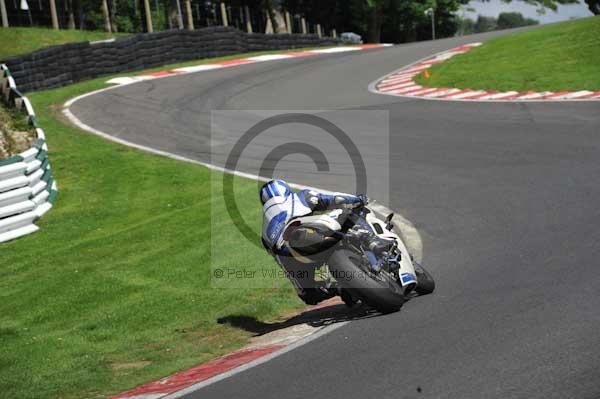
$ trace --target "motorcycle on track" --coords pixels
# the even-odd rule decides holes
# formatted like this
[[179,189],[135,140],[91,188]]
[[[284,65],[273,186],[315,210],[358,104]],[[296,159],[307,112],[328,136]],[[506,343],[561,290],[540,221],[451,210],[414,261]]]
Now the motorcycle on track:
[[341,296],[345,303],[350,306],[359,300],[383,313],[396,312],[412,294],[424,295],[431,293],[435,290],[435,283],[430,273],[412,259],[402,239],[393,230],[392,213],[384,221],[379,219],[366,204],[353,209],[335,210],[325,214],[309,216],[300,218],[303,225],[317,224],[321,230],[325,227],[331,232],[334,244],[327,249],[322,259],[321,269],[326,271],[325,275],[336,280],[338,286],[341,290]]

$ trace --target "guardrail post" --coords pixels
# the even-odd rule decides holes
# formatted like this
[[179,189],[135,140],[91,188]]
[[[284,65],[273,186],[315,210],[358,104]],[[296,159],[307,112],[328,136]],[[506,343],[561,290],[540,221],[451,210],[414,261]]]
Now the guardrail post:
[[318,37],[320,38],[322,37],[321,26],[320,24],[317,24],[316,27]]
[[306,35],[307,34],[307,30],[306,21],[304,17],[302,17],[301,20],[302,34]]
[[8,19],[7,14],[6,6],[5,4],[5,0],[0,0],[0,10],[2,21],[2,26],[6,28],[9,27]]
[[228,21],[227,12],[226,8],[225,3],[221,2],[220,4],[222,19],[223,26],[227,27],[228,25]]
[[335,40],[337,37],[337,32],[335,28],[333,29],[332,30],[332,36]]

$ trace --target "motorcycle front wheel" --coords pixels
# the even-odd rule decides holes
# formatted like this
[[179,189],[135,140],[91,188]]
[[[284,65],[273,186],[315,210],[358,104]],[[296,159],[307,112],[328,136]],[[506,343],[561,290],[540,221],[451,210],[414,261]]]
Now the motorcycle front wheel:
[[330,273],[336,280],[341,287],[351,293],[353,297],[359,298],[368,305],[383,313],[390,313],[398,311],[402,306],[406,300],[402,288],[398,283],[393,275],[382,270],[378,273],[367,271],[369,267],[362,267],[364,260],[360,255],[345,248],[341,248],[336,250],[330,257],[328,263]]
[[432,275],[421,265],[417,262],[413,262],[414,267],[417,279],[417,285],[415,291],[420,295],[426,295],[432,293],[435,289],[435,282]]

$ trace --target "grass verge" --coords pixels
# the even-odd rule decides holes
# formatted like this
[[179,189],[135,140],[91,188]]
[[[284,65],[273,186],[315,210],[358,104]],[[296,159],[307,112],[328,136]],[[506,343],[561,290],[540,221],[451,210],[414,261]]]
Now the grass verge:
[[9,28],[0,28],[0,42],[2,45],[0,48],[0,60],[5,60],[13,56],[24,54],[37,50],[44,47],[72,42],[94,41],[106,39],[120,35],[97,31],[69,30],[59,30],[40,28],[11,27]]
[[415,80],[422,85],[432,87],[444,87],[507,91],[513,90],[523,92],[530,90],[539,91],[557,91],[600,90],[600,16],[535,29],[530,31],[502,37],[491,40],[465,54],[455,56],[449,60],[434,66],[429,70],[431,75],[429,79],[420,74]]
[[[264,321],[275,318],[283,312],[302,306],[287,281],[280,277],[268,282],[248,281],[241,289],[213,288],[211,277],[211,242],[215,243],[216,253],[224,254],[218,263],[254,270],[265,267],[278,270],[273,260],[259,248],[241,237],[225,211],[220,187],[223,175],[206,168],[148,154],[109,142],[74,128],[62,120],[59,109],[68,98],[106,86],[103,78],[62,88],[29,95],[48,140],[53,170],[61,192],[56,205],[41,221],[41,232],[0,246],[0,392],[6,397],[31,398],[61,398],[104,397],[192,366],[240,347],[248,341],[250,333],[217,322],[218,318],[240,315]],[[257,232],[262,221],[256,182],[235,178],[236,199],[245,219]],[[251,284],[272,285],[269,289],[252,289]]]

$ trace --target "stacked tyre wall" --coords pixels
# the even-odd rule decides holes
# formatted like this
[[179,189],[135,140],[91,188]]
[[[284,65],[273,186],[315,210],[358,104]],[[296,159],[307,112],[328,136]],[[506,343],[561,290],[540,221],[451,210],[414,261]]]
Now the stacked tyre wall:
[[5,61],[21,91],[26,92],[64,86],[76,82],[105,75],[145,69],[171,63],[257,51],[286,49],[334,45],[339,43],[336,39],[319,37],[315,35],[283,34],[248,34],[233,28],[223,27],[212,27],[191,31],[179,30],[137,35],[97,42],[84,42],[50,47],[25,55],[12,58]]
[[51,209],[57,195],[57,187],[52,174],[48,157],[48,148],[46,144],[44,131],[38,125],[35,114],[30,102],[17,88],[15,81],[6,65],[2,64],[0,68],[0,89],[1,101],[7,106],[18,110],[36,133],[36,140],[34,145],[22,153],[0,161],[0,242],[5,242],[34,232],[39,229],[34,223],[47,212]]

